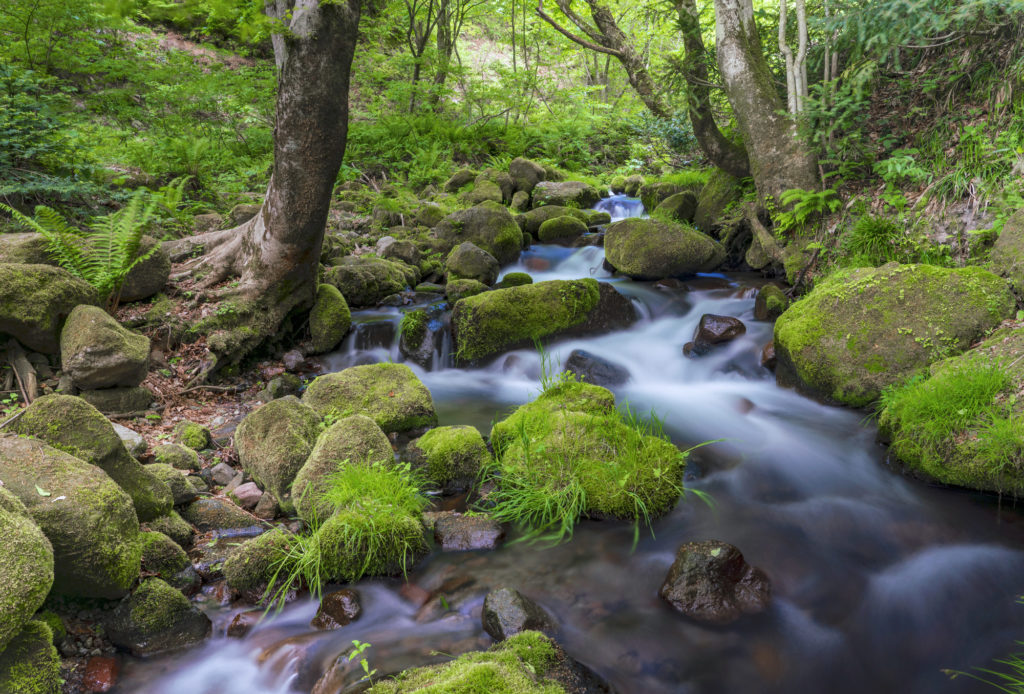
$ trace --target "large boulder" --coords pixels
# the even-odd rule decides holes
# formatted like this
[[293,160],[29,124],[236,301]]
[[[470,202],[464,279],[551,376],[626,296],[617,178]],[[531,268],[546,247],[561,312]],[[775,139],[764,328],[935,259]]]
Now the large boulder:
[[172,508],[172,494],[168,486],[131,455],[109,421],[91,405],[78,397],[58,394],[41,397],[34,401],[12,425],[13,430],[21,435],[34,437],[53,447],[72,455],[103,470],[130,496],[139,520],[146,521],[167,514]]
[[588,278],[574,281],[554,280],[493,291],[463,299],[456,303],[452,316],[453,342],[457,359],[470,361],[485,358],[508,350],[528,346],[540,338],[594,334],[625,328],[637,320],[636,312],[630,300],[617,292],[611,285]]
[[62,690],[63,681],[61,677],[59,655],[53,644],[54,636],[50,627],[41,620],[32,620],[25,625],[0,655],[0,690],[6,694],[59,694]]
[[60,350],[60,332],[65,320],[75,307],[82,304],[98,305],[100,298],[93,287],[62,268],[38,264],[0,264],[0,332],[14,337],[28,349],[48,354],[57,354]]
[[125,594],[139,575],[141,551],[138,520],[130,497],[101,469],[34,439],[8,435],[0,437],[0,477],[6,486],[27,508],[30,515],[49,540],[53,548],[55,568],[53,591],[59,594],[77,597],[118,598]]
[[559,244],[568,244],[586,234],[588,230],[587,224],[572,216],[560,216],[543,222],[538,229],[538,238],[542,243]]
[[483,468],[491,463],[491,455],[480,433],[475,427],[462,425],[439,427],[431,430],[410,444],[407,455],[411,464],[422,471],[431,482],[449,494],[469,489],[478,478]]
[[1024,208],[1007,220],[990,254],[993,271],[1008,279],[1015,292],[1020,296],[1024,297]]
[[171,270],[171,260],[167,251],[152,237],[144,236],[141,241],[139,252],[140,256],[155,248],[151,255],[133,268],[127,275],[120,291],[120,301],[125,302],[139,301],[150,298],[160,292],[167,283]]
[[544,181],[537,184],[533,190],[533,201],[535,208],[550,205],[569,206],[581,209],[593,207],[600,201],[601,197],[598,191],[591,185],[577,181],[568,181],[562,182]]
[[70,313],[61,332],[61,358],[63,370],[70,376],[77,387],[84,390],[114,387],[127,387],[138,386],[146,377],[149,365],[150,342],[147,337],[124,328],[107,312],[94,306],[79,305]]
[[693,223],[700,229],[706,233],[711,233],[718,225],[720,220],[728,206],[740,198],[739,180],[720,169],[716,169],[700,192],[697,197]]
[[549,205],[531,210],[517,217],[516,220],[524,232],[539,240],[539,228],[549,220],[567,216],[575,218],[585,225],[589,223],[589,217],[584,210],[556,205]]
[[463,203],[473,206],[488,201],[500,204],[503,202],[503,197],[501,187],[495,182],[491,180],[478,178],[475,183],[472,189],[468,190],[460,195],[459,198]]
[[763,571],[749,565],[736,547],[720,541],[710,540],[686,543],[678,548],[675,560],[660,590],[660,595],[682,613],[698,621],[721,625],[732,623],[745,614],[755,614],[765,610],[770,600],[772,586]]
[[34,523],[24,505],[10,492],[0,486],[0,544],[3,548],[5,559],[0,564],[0,653],[12,641],[42,604],[50,590],[54,576],[54,560],[52,547],[43,533]]
[[725,248],[715,240],[691,226],[657,219],[630,218],[613,223],[605,231],[605,249],[608,262],[618,271],[635,279],[653,280],[711,271],[719,267],[726,258]]
[[328,352],[338,346],[351,326],[351,314],[345,298],[337,288],[329,284],[321,284],[318,288],[316,300],[309,316],[309,321],[311,336],[311,346],[314,354],[320,354]]
[[1001,494],[1024,495],[1024,403],[1019,396],[1024,386],[1024,328],[1002,328],[980,345],[965,353],[933,364],[928,378],[913,380],[886,393],[879,423],[881,437],[890,442],[890,453],[917,476],[947,484]]
[[461,210],[447,216],[433,229],[432,234],[440,242],[442,251],[446,252],[463,242],[470,242],[489,253],[502,264],[514,262],[519,256],[523,243],[522,233],[508,209],[495,202],[486,202],[464,210]]
[[407,287],[416,285],[420,279],[419,270],[403,263],[370,256],[349,256],[344,258],[336,265],[327,269],[324,274],[324,281],[338,289],[348,303],[353,306],[374,306],[387,296],[401,291]]
[[509,173],[514,183],[516,192],[524,192],[528,195],[532,193],[537,184],[543,181],[546,175],[545,170],[542,166],[532,161],[521,157],[517,157],[510,162]]
[[185,648],[206,639],[212,631],[212,624],[209,618],[190,603],[183,594],[159,578],[152,577],[144,580],[134,592],[119,603],[105,623],[105,632],[113,644],[131,651],[134,656],[145,656],[157,653]]
[[271,492],[286,510],[292,508],[291,487],[296,475],[306,461],[320,433],[321,417],[312,409],[292,395],[268,403],[246,416],[236,429],[234,439],[240,463],[244,470],[267,491]]
[[672,221],[687,223],[693,222],[697,203],[696,197],[692,192],[685,191],[671,195],[661,202],[654,210],[653,216]]
[[838,272],[816,286],[811,293],[785,311],[776,323],[774,333],[778,378],[783,385],[793,383],[827,399],[853,406],[866,406],[877,399],[885,387],[909,377],[940,358],[959,353],[1014,312],[1014,298],[1004,280],[978,267],[949,269],[926,265],[902,265],[891,263],[881,267]]
[[445,267],[449,279],[471,279],[476,280],[486,285],[492,285],[496,280],[500,270],[500,266],[496,259],[489,253],[469,242],[464,242],[453,248],[447,257]]
[[389,363],[380,363],[347,368],[343,371],[320,376],[309,385],[302,401],[322,416],[342,417],[354,414],[365,414],[387,433],[407,431],[437,424],[437,418],[430,392],[406,365]]
[[310,456],[298,473],[293,484],[293,496],[298,514],[306,521],[323,520],[335,510],[322,498],[329,485],[329,477],[343,465],[371,465],[375,463],[394,463],[394,454],[387,436],[373,420],[363,415],[353,415],[339,419],[321,434]]

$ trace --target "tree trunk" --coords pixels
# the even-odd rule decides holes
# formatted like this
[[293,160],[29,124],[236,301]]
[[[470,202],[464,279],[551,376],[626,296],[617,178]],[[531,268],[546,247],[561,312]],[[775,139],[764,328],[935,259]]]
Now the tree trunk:
[[776,90],[764,57],[754,18],[752,0],[715,0],[716,16],[717,55],[727,94],[743,137],[749,158],[751,171],[761,200],[775,199],[777,205],[783,191],[791,189],[820,190],[816,159],[808,147],[799,139],[794,121],[788,116]]
[[685,55],[683,63],[684,76],[687,82],[687,102],[689,117],[700,148],[713,165],[738,178],[750,176],[750,168],[746,150],[741,146],[726,137],[717,126],[711,106],[711,93],[705,47],[703,42],[696,0],[678,0],[677,6],[680,28],[684,39]]
[[238,278],[237,285],[218,292],[217,297],[231,301],[232,310],[223,312],[228,317],[207,340],[216,364],[235,362],[274,334],[290,311],[311,307],[315,295],[319,260],[333,188],[344,154],[347,139],[349,75],[357,39],[361,1],[351,0],[330,4],[312,0],[279,0],[267,10],[286,20],[288,31],[274,38],[275,58],[279,66],[274,135],[274,164],[265,199],[257,216],[236,228],[188,238],[169,244],[172,256],[200,247],[205,254],[186,265],[185,272],[201,278],[197,288],[206,290],[231,278]]

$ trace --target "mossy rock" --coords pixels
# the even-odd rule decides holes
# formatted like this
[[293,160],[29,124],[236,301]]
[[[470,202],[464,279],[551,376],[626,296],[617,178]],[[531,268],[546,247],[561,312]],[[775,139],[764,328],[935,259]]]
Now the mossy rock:
[[601,197],[598,191],[594,187],[582,182],[576,181],[557,182],[553,181],[544,181],[537,184],[533,191],[532,196],[534,206],[539,207],[551,205],[575,207],[581,209],[592,207],[600,201]]
[[46,354],[58,354],[60,350],[60,332],[66,319],[75,307],[83,304],[96,305],[100,300],[92,286],[62,268],[43,265],[0,263],[0,332],[15,337],[25,348]]
[[449,281],[445,287],[445,293],[450,304],[454,304],[464,298],[481,294],[488,291],[488,287],[481,282],[471,279],[457,279]]
[[82,390],[78,396],[103,413],[110,414],[121,414],[139,412],[148,409],[153,402],[154,396],[149,390],[143,387],[118,387],[94,390]]
[[224,563],[223,572],[228,585],[235,590],[246,592],[264,592],[280,568],[282,578],[287,572],[281,562],[293,542],[293,536],[281,529],[276,528],[254,538],[247,540],[233,550]]
[[533,344],[535,340],[557,336],[594,334],[627,327],[637,319],[631,302],[609,285],[588,278],[574,281],[555,280],[497,290],[460,300],[455,305],[451,320],[455,353],[459,360],[472,361]]
[[1024,328],[1005,328],[999,330],[980,345],[961,355],[933,363],[929,375],[892,388],[885,393],[879,424],[881,436],[890,442],[890,452],[916,475],[945,484],[1018,497],[1024,495],[1024,405],[1019,396],[1024,383]]
[[147,299],[159,293],[167,283],[170,275],[172,265],[170,256],[157,240],[149,236],[143,236],[140,244],[139,255],[149,253],[151,249],[155,248],[151,255],[133,268],[127,275],[120,291],[120,301],[125,302],[133,302]]
[[387,576],[404,574],[428,549],[421,520],[416,516],[395,512],[388,506],[375,506],[372,499],[366,499],[359,507],[342,509],[325,521],[318,530],[313,540],[321,558],[321,571],[326,580],[338,582],[354,581],[366,576]]
[[509,204],[516,189],[515,181],[508,172],[494,168],[488,168],[483,171],[476,177],[475,182],[479,186],[484,180],[498,186],[502,196],[501,202],[504,204]]
[[459,279],[469,279],[476,280],[486,285],[494,284],[500,271],[500,266],[497,260],[489,253],[469,242],[464,242],[452,249],[446,260],[445,267],[449,281]]
[[476,173],[469,169],[461,169],[450,177],[444,186],[444,190],[449,193],[454,193],[473,182],[476,177]]
[[296,509],[300,517],[307,521],[323,520],[335,510],[321,499],[327,488],[330,475],[345,465],[371,465],[378,462],[394,463],[394,455],[390,442],[379,426],[369,417],[360,414],[343,417],[326,429],[320,436],[312,452],[295,478],[292,492]]
[[726,209],[741,196],[738,179],[717,168],[711,175],[708,181],[701,190],[697,197],[697,202],[693,222],[696,227],[709,234],[717,227]]
[[540,227],[547,221],[561,217],[569,216],[574,218],[586,225],[590,219],[584,210],[555,205],[551,205],[534,209],[518,216],[516,220],[524,232],[538,239]]
[[176,506],[191,502],[197,495],[186,477],[185,472],[167,464],[161,463],[153,463],[144,466],[147,472],[163,482],[170,489],[174,505]]
[[404,263],[371,256],[350,256],[342,259],[340,263],[326,270],[324,274],[324,282],[338,289],[350,306],[374,306],[385,298],[419,282],[419,270]]
[[691,191],[684,191],[672,195],[661,202],[655,209],[652,216],[671,221],[687,223],[693,222],[697,204],[697,197]]
[[76,597],[116,598],[125,594],[139,574],[141,552],[138,520],[130,497],[101,469],[34,439],[0,435],[0,477],[6,486],[27,508],[30,515],[52,544],[55,569],[53,591],[58,594]]
[[445,217],[445,209],[440,205],[433,202],[425,202],[419,208],[416,214],[415,221],[416,225],[431,228],[438,224]]
[[755,300],[754,316],[756,320],[766,321],[775,320],[789,307],[790,301],[783,290],[775,285],[769,284],[764,286],[759,290]]
[[321,284],[318,289],[316,301],[309,317],[312,351],[316,354],[326,353],[338,346],[351,326],[351,314],[345,299],[337,288],[329,284]]
[[496,287],[500,289],[522,286],[533,284],[533,279],[528,273],[522,272],[510,272],[503,277]]
[[221,498],[200,498],[181,508],[181,517],[186,521],[194,526],[201,532],[209,532],[233,534],[229,531],[246,530],[261,526],[262,522],[254,516],[244,511],[228,500]]
[[182,420],[176,423],[173,432],[173,441],[194,451],[200,451],[208,449],[212,447],[212,435],[209,429],[204,426],[188,420]]
[[726,258],[725,248],[715,240],[691,226],[654,219],[629,218],[610,224],[605,233],[605,249],[608,262],[620,272],[634,279],[654,280],[712,271],[718,268]]
[[774,341],[778,364],[777,373],[781,383],[795,383],[829,400],[857,407],[865,406],[876,400],[883,389],[914,374],[941,358],[958,354],[1013,313],[1014,299],[1004,280],[978,267],[949,269],[926,265],[902,265],[893,263],[880,267],[838,272],[817,285],[809,295],[786,310],[775,324]]
[[166,515],[147,522],[141,527],[145,530],[159,532],[169,537],[177,544],[184,549],[192,547],[194,530],[191,525],[187,522],[174,510]]
[[541,182],[545,179],[546,173],[544,167],[528,159],[517,157],[510,162],[509,172],[517,192],[523,192],[528,196],[532,193],[537,184]]
[[166,514],[173,506],[171,491],[164,482],[156,477],[131,455],[109,421],[94,407],[80,398],[66,395],[49,395],[36,399],[12,426],[13,430],[21,435],[34,437],[103,470],[130,496],[138,518],[144,521]]
[[638,174],[634,174],[625,178],[624,181],[623,191],[627,196],[635,198],[639,196],[639,191],[645,184],[645,180],[643,176]]
[[[467,653],[447,663],[407,670],[395,677],[378,682],[367,690],[367,694],[411,694],[415,692],[425,694],[564,694],[568,691],[606,692],[611,690],[602,687],[566,688],[559,680],[566,677],[558,672],[573,669],[565,667],[566,656],[548,636],[535,631],[524,631],[494,645],[488,650]],[[575,681],[565,682],[571,686]]]
[[401,364],[381,363],[351,367],[340,372],[322,375],[309,384],[302,401],[323,417],[329,414],[342,417],[354,414],[362,414],[371,418],[387,433],[407,431],[436,424],[437,417],[430,393],[409,367]]
[[185,596],[160,578],[148,578],[143,580],[135,591],[119,603],[105,624],[105,631],[113,644],[131,651],[136,656],[146,656],[187,647],[206,639],[213,629],[210,619],[191,604]]
[[50,628],[53,637],[52,641],[55,645],[59,645],[67,635],[67,630],[61,617],[51,610],[45,610],[35,614],[35,620],[42,622]]
[[990,257],[993,271],[1009,280],[1011,285],[1018,296],[1024,298],[1024,208],[1007,220],[991,252]]
[[470,242],[489,253],[500,263],[505,264],[513,262],[518,258],[523,245],[522,232],[507,208],[495,202],[486,202],[470,208],[452,213],[435,226],[432,233],[439,243],[439,250],[446,253],[460,243]]
[[583,211],[587,218],[586,223],[589,228],[610,224],[612,220],[610,213],[600,210],[588,209]]
[[649,213],[653,213],[660,204],[670,197],[686,190],[684,186],[668,182],[655,182],[644,185],[639,189],[638,194],[645,208]]
[[33,620],[28,622],[0,655],[0,690],[6,694],[60,694],[63,682],[60,671],[60,659],[57,651],[53,644],[53,634],[49,626],[41,621]]
[[0,263],[57,265],[51,258],[47,250],[48,242],[40,233],[1,233],[0,238]]
[[267,403],[251,413],[239,424],[234,436],[235,444],[241,466],[264,490],[273,494],[285,510],[293,509],[290,489],[295,477],[309,456],[320,433],[321,416],[294,396],[287,396]]
[[3,547],[5,559],[0,564],[0,653],[12,641],[42,604],[50,590],[54,577],[54,560],[52,547],[43,533],[35,524],[23,504],[10,492],[0,486],[0,543]]
[[114,387],[130,387],[139,385],[147,376],[149,364],[150,341],[147,337],[124,328],[107,312],[94,306],[81,305],[74,308],[67,319],[61,333],[61,358],[63,371],[69,375],[76,386],[84,390]]
[[459,196],[460,201],[470,206],[479,204],[488,201],[500,204],[503,202],[502,190],[498,184],[489,180],[478,180],[471,190],[466,191]]
[[530,198],[529,194],[523,191],[517,191],[513,196],[510,206],[510,210],[515,213],[520,214],[526,212],[530,206]]
[[621,194],[625,193],[625,185],[626,185],[624,176],[616,176],[611,179],[609,186],[613,194]]
[[572,216],[562,216],[550,219],[542,223],[538,230],[538,238],[542,243],[563,244],[576,240],[588,232],[587,224]]
[[409,445],[408,454],[412,464],[423,471],[427,478],[445,493],[451,494],[469,489],[479,477],[481,470],[491,462],[491,455],[482,437],[476,428],[471,426],[446,426],[433,429]]
[[199,471],[201,464],[197,452],[180,444],[174,443],[162,444],[156,447],[153,452],[154,459],[156,463],[168,465],[178,470],[187,471]]
[[[507,484],[531,484],[538,480],[558,480],[579,485],[585,495],[587,514],[638,521],[663,515],[673,508],[681,494],[685,456],[670,442],[627,423],[614,407],[614,396],[604,388],[574,381],[568,381],[546,391],[534,401],[520,407],[507,418],[493,425],[491,435],[501,479]],[[524,449],[524,440],[528,441],[529,449]]]
[[168,536],[158,531],[145,531],[140,533],[142,548],[142,571],[156,575],[179,590],[184,586],[178,584],[178,577],[192,567],[189,557],[181,546]]

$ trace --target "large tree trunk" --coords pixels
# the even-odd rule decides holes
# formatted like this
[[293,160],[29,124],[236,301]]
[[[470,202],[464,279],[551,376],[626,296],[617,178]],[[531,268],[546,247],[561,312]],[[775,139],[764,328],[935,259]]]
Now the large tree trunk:
[[820,186],[816,160],[812,152],[797,136],[795,121],[788,116],[776,90],[764,57],[754,18],[752,0],[715,0],[718,66],[749,156],[751,173],[762,201],[772,198],[777,202],[784,191],[791,189],[819,190]]
[[703,42],[696,0],[677,0],[679,24],[684,39],[685,55],[683,63],[684,76],[687,82],[688,112],[695,135],[701,150],[713,165],[738,178],[750,176],[749,160],[745,149],[725,136],[717,126],[712,109],[708,67],[705,47]]
[[319,260],[331,196],[347,143],[349,75],[357,39],[361,1],[351,0],[330,4],[312,0],[279,0],[267,10],[287,23],[287,32],[274,37],[275,57],[279,69],[274,136],[274,164],[265,199],[256,217],[233,229],[188,238],[170,245],[172,257],[201,246],[204,254],[185,266],[186,273],[202,278],[197,288],[208,289],[231,278],[239,278],[236,286],[223,289],[217,297],[232,301],[232,311],[222,312],[231,317],[207,342],[221,363],[235,361],[274,334],[290,311],[311,306],[315,295]]

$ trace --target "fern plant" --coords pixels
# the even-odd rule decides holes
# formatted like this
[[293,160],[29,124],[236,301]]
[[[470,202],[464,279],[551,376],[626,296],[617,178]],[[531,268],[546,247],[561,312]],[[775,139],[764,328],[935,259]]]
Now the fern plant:
[[48,206],[36,206],[34,217],[29,217],[0,202],[0,208],[8,213],[23,226],[42,235],[47,240],[47,252],[55,262],[75,276],[91,284],[104,299],[108,310],[115,310],[119,302],[121,290],[128,275],[136,266],[149,258],[156,251],[157,245],[144,253],[140,253],[142,237],[156,214],[156,202],[149,197],[146,191],[141,190],[135,193],[124,208],[108,215],[94,218],[84,231],[71,225],[63,215]]

